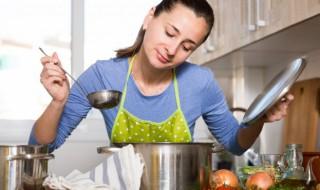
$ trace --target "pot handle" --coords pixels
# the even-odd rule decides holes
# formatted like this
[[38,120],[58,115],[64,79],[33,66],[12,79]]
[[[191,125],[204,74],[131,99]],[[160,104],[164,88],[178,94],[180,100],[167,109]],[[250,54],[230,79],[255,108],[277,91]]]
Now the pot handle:
[[212,149],[212,153],[215,153],[224,151],[224,147],[221,145],[217,143],[214,143],[212,146],[211,151]]
[[55,158],[53,154],[19,154],[17,155],[9,155],[7,158],[8,161],[19,160],[23,160],[40,159],[47,159],[47,160]]
[[120,151],[121,148],[117,147],[99,147],[98,146],[97,151],[99,154],[103,153],[110,154]]

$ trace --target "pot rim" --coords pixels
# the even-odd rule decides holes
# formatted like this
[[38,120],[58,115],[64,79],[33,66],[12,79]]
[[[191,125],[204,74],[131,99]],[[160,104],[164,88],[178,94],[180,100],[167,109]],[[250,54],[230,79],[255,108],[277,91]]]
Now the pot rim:
[[154,142],[147,143],[139,142],[134,142],[130,143],[126,142],[121,142],[123,143],[111,143],[111,145],[117,145],[115,146],[119,145],[120,146],[132,144],[133,145],[140,145],[138,144],[147,145],[210,145],[210,146],[214,145],[219,146],[219,144],[215,142],[188,142],[190,143],[184,142]]
[[141,145],[150,146],[165,146],[169,145],[178,146],[189,146],[187,145],[194,146],[205,146],[211,148],[214,153],[216,153],[224,151],[224,147],[218,143],[216,142],[198,142],[184,143],[186,142],[181,143],[173,142],[175,143],[169,142],[161,142],[147,143],[143,143],[138,142],[134,143],[112,143],[108,146],[103,146],[97,147],[98,154],[99,152],[103,152],[104,149],[116,148],[120,148],[130,144],[134,146],[137,145],[137,146]]
[[41,153],[38,153],[34,154],[23,154],[11,155],[7,156],[7,160],[9,161],[20,160],[48,160],[53,159],[56,157],[52,154]]
[[24,148],[22,147],[35,148],[44,148],[48,146],[49,145],[20,145],[22,144],[18,145],[6,145],[0,144],[0,148],[15,148],[19,147]]

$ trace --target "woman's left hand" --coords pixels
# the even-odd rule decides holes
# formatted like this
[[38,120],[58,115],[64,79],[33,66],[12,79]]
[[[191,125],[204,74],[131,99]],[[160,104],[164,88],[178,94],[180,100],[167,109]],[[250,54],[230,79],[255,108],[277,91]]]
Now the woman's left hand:
[[281,98],[278,102],[269,109],[265,115],[264,122],[271,122],[278,121],[285,117],[287,114],[287,109],[289,104],[293,101],[294,97],[292,94],[286,94],[285,96]]
[[242,148],[246,149],[250,148],[260,133],[263,128],[264,123],[269,122],[279,121],[287,115],[287,108],[291,101],[293,101],[294,97],[292,94],[287,94],[283,97],[274,105],[261,117],[256,121],[249,126],[250,127],[245,127],[241,128],[237,136],[239,144]]

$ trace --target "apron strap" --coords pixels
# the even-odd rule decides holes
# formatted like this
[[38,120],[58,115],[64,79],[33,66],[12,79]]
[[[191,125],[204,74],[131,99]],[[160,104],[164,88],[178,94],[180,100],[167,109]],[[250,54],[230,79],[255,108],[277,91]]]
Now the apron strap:
[[180,98],[179,93],[178,84],[176,76],[176,71],[174,68],[173,71],[174,79],[173,79],[174,81],[174,85],[175,95],[177,107],[180,111],[181,108],[180,107]]
[[[129,63],[129,66],[126,78],[125,86],[124,86],[122,95],[120,105],[119,109],[120,108],[122,108],[124,104],[126,97],[127,90],[127,86],[130,75],[132,68],[133,63],[135,59],[136,55],[135,55],[130,59],[129,57],[128,61]],[[129,59],[131,60],[129,62]]]
[[[120,107],[118,108],[122,108],[124,104],[126,97],[127,90],[127,86],[130,75],[132,68],[136,55],[134,55],[129,62],[129,66],[126,78],[125,86],[124,87],[120,104]],[[176,77],[176,71],[177,70],[173,69],[173,73],[174,77],[173,78],[174,86],[175,96],[177,107],[180,111],[181,110],[180,103],[180,98],[179,94],[178,83]]]

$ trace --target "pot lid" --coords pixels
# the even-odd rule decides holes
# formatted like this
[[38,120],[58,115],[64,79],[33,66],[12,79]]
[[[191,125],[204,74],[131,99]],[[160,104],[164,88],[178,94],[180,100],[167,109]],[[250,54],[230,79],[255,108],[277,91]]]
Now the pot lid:
[[262,92],[262,93],[257,96],[244,115],[242,123],[245,124],[251,124],[266,113],[267,110],[271,107],[281,98],[286,94],[292,85],[297,79],[305,67],[306,65],[306,60],[302,58],[299,58],[293,61],[272,79]]

